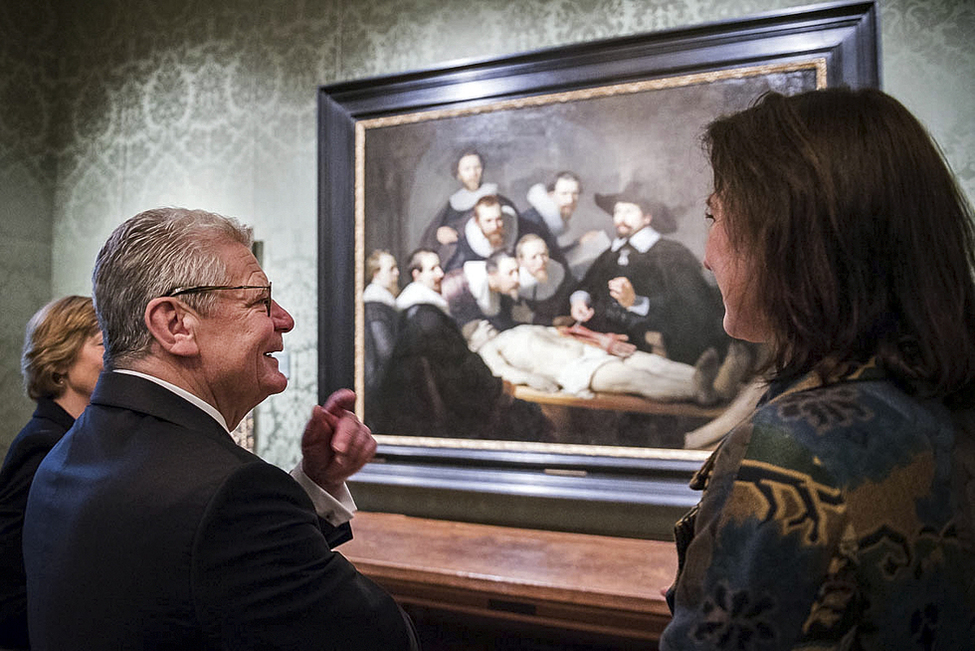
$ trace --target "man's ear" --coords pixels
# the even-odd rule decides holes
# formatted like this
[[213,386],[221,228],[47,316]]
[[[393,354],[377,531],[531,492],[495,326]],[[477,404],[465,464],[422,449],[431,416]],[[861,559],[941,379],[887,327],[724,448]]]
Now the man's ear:
[[157,297],[149,302],[145,311],[145,322],[149,332],[158,345],[174,356],[187,357],[196,355],[200,352],[196,337],[196,330],[199,320],[193,312],[187,310],[185,306],[174,297]]

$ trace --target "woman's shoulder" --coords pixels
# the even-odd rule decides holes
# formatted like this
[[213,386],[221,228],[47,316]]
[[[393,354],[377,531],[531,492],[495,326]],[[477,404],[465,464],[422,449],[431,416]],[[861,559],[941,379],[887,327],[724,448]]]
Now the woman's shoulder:
[[759,407],[749,422],[750,429],[745,458],[784,467],[800,467],[809,472],[827,475],[841,485],[868,479],[879,482],[896,468],[907,466],[920,456],[929,456],[949,448],[954,433],[950,415],[939,403],[921,401],[906,394],[886,379],[862,381],[846,381],[795,391],[787,391]]
[[61,439],[73,423],[73,418],[58,405],[49,399],[41,399],[32,417],[13,440],[8,451],[8,457],[12,458],[39,454],[43,456]]
[[[839,515],[851,507],[858,514],[875,511],[877,500],[900,512],[907,502],[889,502],[893,495],[940,495],[949,489],[935,468],[950,464],[953,438],[948,424],[924,411],[923,406],[884,382],[846,382],[783,392],[762,403],[751,416],[731,431],[691,485],[706,489],[717,503],[730,502],[733,511],[744,513],[756,509],[769,513],[787,514],[800,505]],[[914,513],[913,502],[907,508]]]

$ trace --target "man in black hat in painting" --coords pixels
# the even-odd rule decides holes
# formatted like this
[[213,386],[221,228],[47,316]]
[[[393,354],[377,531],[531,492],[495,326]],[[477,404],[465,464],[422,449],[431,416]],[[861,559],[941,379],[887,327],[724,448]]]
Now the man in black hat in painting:
[[663,208],[651,212],[651,203],[643,187],[631,182],[621,193],[594,196],[596,204],[612,216],[617,234],[611,246],[596,259],[570,299],[572,317],[593,330],[626,334],[639,349],[664,354],[671,359],[693,365],[711,347],[723,358],[729,342],[722,328],[723,309],[718,292],[705,280],[701,263],[684,245],[661,236],[676,230],[675,220]]

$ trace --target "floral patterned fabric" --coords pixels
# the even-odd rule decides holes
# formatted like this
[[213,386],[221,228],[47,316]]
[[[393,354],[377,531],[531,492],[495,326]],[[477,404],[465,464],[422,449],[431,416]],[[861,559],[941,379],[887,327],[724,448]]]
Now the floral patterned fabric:
[[787,387],[773,386],[751,417],[731,432],[691,482],[692,488],[704,491],[700,503],[676,525],[679,575],[668,595],[674,618],[663,634],[659,649],[953,649],[975,649],[975,556],[971,516],[975,499],[975,429],[963,424],[964,415],[950,413],[937,401],[917,401],[900,391],[875,366],[866,365],[829,384],[811,375]]

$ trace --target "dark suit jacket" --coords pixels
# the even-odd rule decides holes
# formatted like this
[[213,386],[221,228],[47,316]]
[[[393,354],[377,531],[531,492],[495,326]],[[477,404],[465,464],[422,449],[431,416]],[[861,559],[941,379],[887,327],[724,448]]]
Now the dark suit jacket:
[[51,399],[40,399],[31,419],[12,442],[0,472],[0,648],[28,648],[26,578],[24,572],[22,548],[22,531],[29,490],[35,473],[43,458],[73,424],[74,418]]
[[140,377],[108,372],[101,375],[88,409],[39,467],[28,503],[24,532],[31,641],[35,649],[183,649],[389,650],[409,648],[409,626],[390,596],[362,575],[343,557],[329,549],[345,535],[317,517],[309,497],[289,475],[237,446],[223,428],[206,413],[164,388]]

